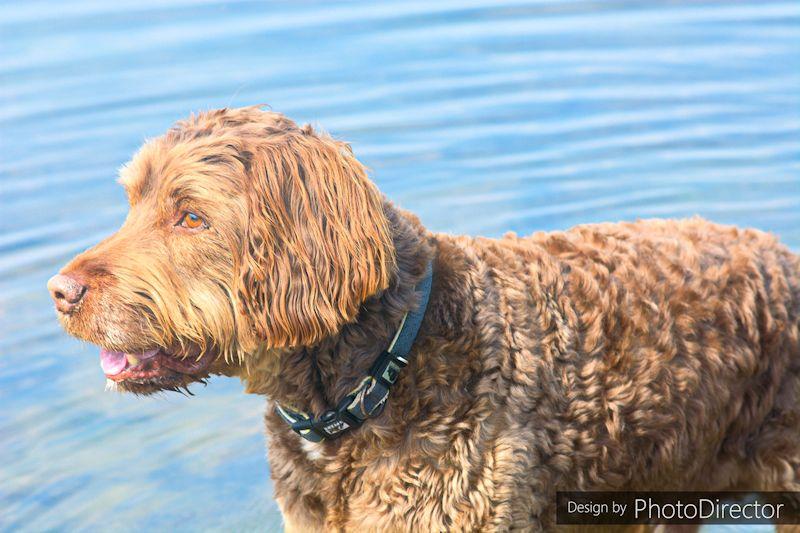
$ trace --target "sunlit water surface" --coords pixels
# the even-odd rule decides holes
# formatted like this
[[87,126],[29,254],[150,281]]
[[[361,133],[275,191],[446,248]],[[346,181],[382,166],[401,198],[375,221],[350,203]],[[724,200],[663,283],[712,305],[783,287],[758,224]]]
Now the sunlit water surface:
[[565,228],[585,222],[700,214],[714,220],[771,230],[797,251],[800,247],[800,4],[795,1],[446,1],[334,3],[99,0],[64,2],[52,0],[0,3],[0,530],[273,530],[280,524],[270,485],[261,426],[262,398],[244,396],[240,382],[218,378],[191,399],[172,394],[146,400],[106,393],[95,347],[82,344],[61,333],[44,286],[63,262],[117,228],[126,213],[126,202],[114,174],[141,142],[194,110],[262,103],[351,141],[383,191],[437,231],[491,235]]

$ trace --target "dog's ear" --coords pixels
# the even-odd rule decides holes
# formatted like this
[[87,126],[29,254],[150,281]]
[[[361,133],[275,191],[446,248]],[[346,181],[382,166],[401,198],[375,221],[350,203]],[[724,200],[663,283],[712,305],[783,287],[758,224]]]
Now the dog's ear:
[[388,223],[383,211],[383,199],[347,145],[324,135],[317,135],[308,126],[287,131],[260,147],[252,155],[249,166],[250,180],[248,222],[244,237],[238,298],[243,312],[258,340],[269,348],[310,345],[338,331],[342,325],[354,319],[361,304],[370,296],[387,287],[395,267],[394,250]]

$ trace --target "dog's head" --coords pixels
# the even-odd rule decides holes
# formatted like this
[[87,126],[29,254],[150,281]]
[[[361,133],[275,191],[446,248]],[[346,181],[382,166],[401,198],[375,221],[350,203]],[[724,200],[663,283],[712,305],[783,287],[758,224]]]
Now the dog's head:
[[387,286],[394,269],[393,246],[380,195],[347,145],[295,123],[279,114],[248,108],[204,113],[177,124],[163,136],[146,143],[121,172],[120,182],[126,190],[131,209],[118,232],[73,259],[48,284],[61,324],[70,334],[100,346],[103,371],[124,390],[142,393],[183,387],[214,373],[233,373],[253,352],[314,344],[354,319],[361,302]]

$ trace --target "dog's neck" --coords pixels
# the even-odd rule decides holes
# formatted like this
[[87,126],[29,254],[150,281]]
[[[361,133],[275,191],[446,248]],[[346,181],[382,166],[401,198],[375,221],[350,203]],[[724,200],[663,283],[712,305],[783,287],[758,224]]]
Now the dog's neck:
[[317,415],[333,407],[363,379],[374,361],[388,346],[400,326],[404,314],[417,303],[414,287],[424,276],[426,266],[435,254],[425,229],[413,215],[401,211],[387,202],[383,208],[391,226],[396,258],[397,270],[388,288],[364,302],[355,322],[344,325],[338,334],[327,338],[315,346],[271,351],[259,354],[249,361],[243,378],[250,393],[264,394],[272,400],[299,410]]

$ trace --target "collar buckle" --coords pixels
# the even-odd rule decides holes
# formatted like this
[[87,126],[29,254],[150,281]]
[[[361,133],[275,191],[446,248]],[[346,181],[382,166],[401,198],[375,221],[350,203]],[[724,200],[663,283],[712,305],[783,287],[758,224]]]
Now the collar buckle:
[[390,386],[394,384],[399,376],[400,372],[407,364],[407,360],[401,357],[395,355],[385,350],[375,361],[369,373],[373,378],[384,383],[385,385]]

